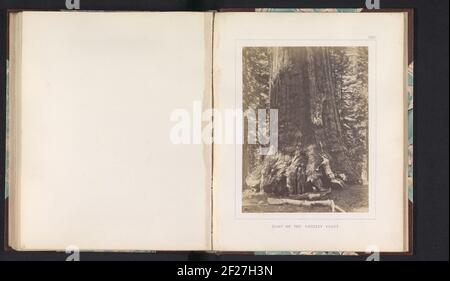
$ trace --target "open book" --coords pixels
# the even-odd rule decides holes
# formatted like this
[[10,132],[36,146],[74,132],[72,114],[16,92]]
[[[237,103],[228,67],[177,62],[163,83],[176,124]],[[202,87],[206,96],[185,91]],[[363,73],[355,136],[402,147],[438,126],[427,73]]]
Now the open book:
[[409,247],[406,178],[406,127],[407,15],[403,13],[284,13],[169,12],[19,12],[10,14],[8,94],[8,246],[16,250],[63,250],[70,246],[97,251],[172,250],[257,251],[361,251],[406,252]]

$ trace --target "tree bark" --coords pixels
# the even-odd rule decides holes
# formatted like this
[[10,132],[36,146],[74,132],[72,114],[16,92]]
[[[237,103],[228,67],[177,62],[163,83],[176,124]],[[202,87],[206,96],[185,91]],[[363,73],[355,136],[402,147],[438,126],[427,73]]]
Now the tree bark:
[[307,181],[318,177],[318,168],[323,161],[322,154],[327,157],[334,173],[345,173],[348,182],[356,182],[359,178],[352,163],[347,154],[347,149],[344,142],[341,123],[335,98],[336,89],[331,67],[329,50],[325,47],[285,47],[281,48],[274,48],[273,53],[270,77],[270,108],[278,109],[279,127],[279,152],[286,155],[293,155],[299,150],[306,155],[306,164],[305,173]]

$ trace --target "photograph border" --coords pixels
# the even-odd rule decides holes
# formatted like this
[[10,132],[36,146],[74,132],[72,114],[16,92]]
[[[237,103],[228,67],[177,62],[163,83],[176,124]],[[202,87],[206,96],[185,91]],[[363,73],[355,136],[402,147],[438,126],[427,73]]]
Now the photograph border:
[[[234,59],[235,67],[235,108],[239,110],[243,109],[242,55],[242,51],[243,47],[306,47],[310,46],[325,47],[345,47],[368,46],[368,116],[368,168],[369,181],[368,186],[368,212],[363,212],[333,213],[329,212],[317,213],[293,213],[289,212],[263,213],[248,213],[242,212],[242,194],[243,190],[242,171],[242,145],[235,145],[235,200],[234,204],[235,214],[235,219],[260,220],[376,220],[376,184],[377,180],[376,165],[377,161],[376,152],[376,118],[377,114],[376,97],[377,96],[376,83],[377,79],[376,74],[377,68],[376,63],[377,53],[376,36],[369,36],[364,38],[353,38],[349,39],[337,38],[330,38],[326,39],[320,38],[298,39],[236,39]],[[235,128],[244,128],[239,122],[243,122],[238,118],[236,118]]]

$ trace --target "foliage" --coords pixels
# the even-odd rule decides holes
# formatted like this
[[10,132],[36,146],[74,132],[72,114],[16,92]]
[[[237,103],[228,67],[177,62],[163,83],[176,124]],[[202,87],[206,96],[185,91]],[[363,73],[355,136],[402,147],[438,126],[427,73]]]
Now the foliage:
[[331,58],[332,70],[335,83],[335,98],[344,134],[344,139],[347,149],[350,158],[355,165],[358,173],[365,182],[367,178],[366,170],[367,160],[368,116],[368,53],[366,47],[349,48],[341,47],[331,48]]

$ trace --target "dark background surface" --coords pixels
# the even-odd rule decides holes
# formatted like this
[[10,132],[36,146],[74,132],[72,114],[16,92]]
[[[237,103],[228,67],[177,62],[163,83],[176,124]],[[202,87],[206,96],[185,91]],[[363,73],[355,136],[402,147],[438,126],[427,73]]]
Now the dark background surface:
[[[449,99],[448,66],[449,2],[445,0],[380,0],[381,8],[414,8],[414,14],[414,179],[413,256],[382,255],[380,260],[449,260],[449,193],[448,168],[449,160],[448,141]],[[177,11],[201,11],[231,8],[363,8],[366,0],[342,0],[276,1],[221,1],[205,0],[201,1],[165,0],[146,1],[142,0],[81,0],[81,10],[108,10]],[[366,256],[277,256],[223,255],[189,252],[165,253],[89,253],[81,252],[81,260],[173,260],[182,261],[193,260],[238,261],[269,261],[273,260],[284,261],[322,260],[365,260]],[[4,181],[5,153],[6,54],[7,40],[7,10],[16,9],[43,10],[65,10],[65,0],[28,0],[12,1],[0,0],[0,163],[1,185]],[[0,246],[0,260],[65,260],[68,254],[51,252],[7,252]],[[3,246],[4,236],[4,200],[0,200],[0,242]],[[4,188],[0,187],[0,199],[4,198]]]

